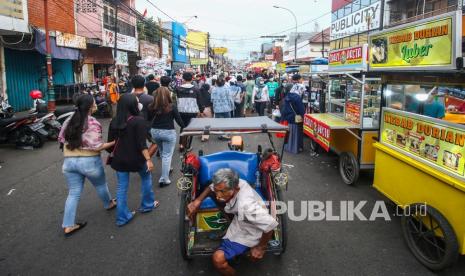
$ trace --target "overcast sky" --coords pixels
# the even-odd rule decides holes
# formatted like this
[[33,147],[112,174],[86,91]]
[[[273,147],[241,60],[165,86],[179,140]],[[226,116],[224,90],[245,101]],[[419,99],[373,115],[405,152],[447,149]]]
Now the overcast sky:
[[[282,6],[292,10],[296,14],[298,25],[308,23],[298,28],[298,32],[307,31],[314,31],[316,21],[320,30],[330,26],[331,0],[237,0],[233,1],[225,0],[149,0],[170,16],[180,22],[190,21],[187,24],[189,28],[211,33],[211,45],[228,47],[230,57],[238,59],[247,57],[249,52],[260,50],[260,45],[268,40],[256,38],[262,35],[279,34],[286,34],[290,31],[284,31],[295,27],[295,22],[291,14],[285,10],[273,8],[273,5]],[[160,18],[164,21],[171,19],[144,0],[136,0],[136,9],[142,13],[147,7],[149,17]],[[197,14],[198,18],[189,20],[193,15]],[[317,17],[322,17],[315,21]]]

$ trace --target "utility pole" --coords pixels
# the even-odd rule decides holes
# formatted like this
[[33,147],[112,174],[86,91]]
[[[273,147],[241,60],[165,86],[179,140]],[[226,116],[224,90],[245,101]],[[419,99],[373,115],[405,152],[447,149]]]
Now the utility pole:
[[163,56],[163,44],[162,27],[162,23],[160,18],[158,18],[158,22],[159,36],[159,58],[162,58]]
[[118,1],[120,0],[114,0],[115,13],[114,24],[114,75],[117,81],[118,81],[118,76],[117,63],[116,65],[117,59],[117,37],[118,27],[117,29],[118,21],[118,8],[119,4]]
[[48,79],[47,83],[48,105],[48,111],[51,112],[55,111],[56,107],[55,102],[55,94],[53,82],[52,58],[52,57],[49,32],[48,9],[48,0],[44,0],[44,21],[45,29],[46,47],[46,51],[47,53],[46,58],[46,62]]
[[324,44],[325,43],[324,36],[324,31],[323,29],[321,33],[322,37],[322,57],[324,58],[325,47]]
[[206,72],[210,72],[210,61],[209,57],[210,57],[209,51],[210,47],[210,35],[208,31],[207,33],[207,37],[206,54],[207,61],[206,68]]

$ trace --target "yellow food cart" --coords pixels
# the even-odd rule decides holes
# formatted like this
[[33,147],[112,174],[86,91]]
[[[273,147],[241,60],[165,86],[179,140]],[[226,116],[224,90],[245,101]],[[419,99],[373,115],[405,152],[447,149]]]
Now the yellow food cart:
[[374,149],[372,145],[378,135],[381,100],[381,79],[374,74],[366,73],[367,45],[358,46],[330,52],[329,57],[329,85],[328,94],[326,98],[328,107],[326,109],[329,113],[306,114],[304,118],[304,133],[312,139],[311,143],[313,152],[319,146],[327,151],[332,151],[339,155],[339,172],[344,182],[349,185],[353,184],[357,181],[360,169],[374,169]]
[[[461,12],[457,11],[400,26],[370,35],[369,40],[373,49],[383,44],[385,60],[370,58],[370,69],[381,73],[383,85],[383,106],[379,142],[374,144],[376,153],[375,164],[374,187],[398,206],[396,212],[400,216],[403,235],[407,245],[415,257],[424,265],[432,270],[441,270],[451,265],[460,254],[465,255],[465,126],[453,122],[464,122],[463,114],[445,113],[450,95],[460,97],[460,93],[453,92],[465,90],[465,76],[461,54]],[[431,50],[428,55],[407,57],[398,50],[428,46]],[[415,34],[432,29],[441,31],[434,37],[403,40],[399,42],[398,37],[410,38]]]

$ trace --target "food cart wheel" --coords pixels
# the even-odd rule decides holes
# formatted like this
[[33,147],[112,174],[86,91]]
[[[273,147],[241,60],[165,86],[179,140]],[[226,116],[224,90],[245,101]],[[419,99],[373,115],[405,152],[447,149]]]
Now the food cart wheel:
[[432,270],[436,271],[441,270],[453,264],[457,259],[459,255],[459,245],[454,231],[444,216],[436,209],[428,205],[416,203],[409,206],[405,209],[406,213],[402,216],[401,223],[404,237],[408,246],[414,255],[423,265]]
[[351,185],[355,183],[358,180],[360,168],[357,160],[353,153],[349,152],[343,152],[339,157],[339,171],[341,176],[343,180],[347,185]]
[[181,254],[184,260],[191,260],[191,257],[188,251],[189,238],[190,226],[190,220],[186,216],[186,210],[187,206],[190,202],[191,195],[191,191],[189,190],[187,191],[183,191],[181,197],[179,219],[179,237]]

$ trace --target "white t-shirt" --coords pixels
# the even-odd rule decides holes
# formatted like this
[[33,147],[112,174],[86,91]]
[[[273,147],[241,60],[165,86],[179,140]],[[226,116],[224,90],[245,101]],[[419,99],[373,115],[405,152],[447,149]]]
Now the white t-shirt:
[[[259,242],[263,234],[271,231],[277,227],[278,223],[269,213],[264,201],[256,191],[244,180],[240,179],[239,182],[239,191],[225,206],[224,212],[235,215],[228,229],[226,235],[222,238],[250,247],[256,246]],[[213,183],[209,186],[213,191]]]
[[259,93],[260,87],[259,89],[256,85],[254,88],[252,96],[252,104],[254,104],[256,102],[266,102],[270,101],[268,89],[269,88],[265,85],[261,90],[261,98],[259,99],[255,99],[255,96]]

